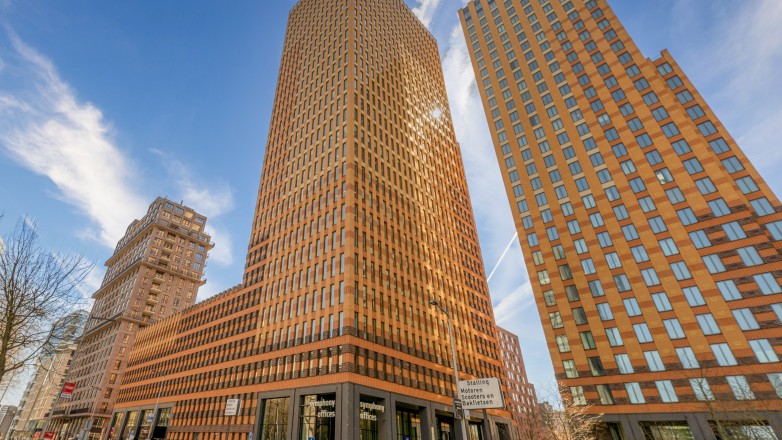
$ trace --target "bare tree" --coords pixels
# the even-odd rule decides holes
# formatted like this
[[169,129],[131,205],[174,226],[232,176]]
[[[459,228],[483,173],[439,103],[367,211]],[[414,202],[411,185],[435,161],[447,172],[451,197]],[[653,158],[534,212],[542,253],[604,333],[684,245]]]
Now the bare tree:
[[597,431],[601,422],[601,414],[596,414],[591,411],[592,405],[581,405],[574,401],[568,388],[558,384],[554,390],[550,390],[544,398],[547,402],[541,405],[541,413],[543,421],[541,428],[538,432],[539,439],[544,440],[593,440],[597,438]]
[[19,221],[13,232],[0,240],[0,337],[0,382],[5,375],[22,369],[31,364],[40,354],[53,351],[61,341],[60,335],[64,329],[59,328],[66,320],[61,319],[86,302],[79,288],[92,266],[82,256],[57,254],[41,247],[34,223],[24,219]]

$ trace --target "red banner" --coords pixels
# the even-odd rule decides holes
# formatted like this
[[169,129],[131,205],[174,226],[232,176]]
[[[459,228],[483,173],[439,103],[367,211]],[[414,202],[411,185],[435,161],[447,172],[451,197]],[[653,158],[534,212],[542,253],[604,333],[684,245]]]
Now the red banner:
[[71,382],[65,382],[63,386],[60,398],[68,398],[68,399],[72,398],[73,392],[76,386],[76,384]]

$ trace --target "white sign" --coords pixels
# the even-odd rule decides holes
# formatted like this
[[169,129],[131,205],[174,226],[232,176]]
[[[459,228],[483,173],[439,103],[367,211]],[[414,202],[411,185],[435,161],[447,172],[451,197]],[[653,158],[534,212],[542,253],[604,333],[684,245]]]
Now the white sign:
[[227,399],[226,404],[224,416],[233,416],[237,415],[240,407],[241,401],[240,399]]
[[502,396],[500,381],[498,378],[483,378],[481,379],[459,381],[459,389],[464,410],[465,409],[473,409],[504,408],[504,403]]

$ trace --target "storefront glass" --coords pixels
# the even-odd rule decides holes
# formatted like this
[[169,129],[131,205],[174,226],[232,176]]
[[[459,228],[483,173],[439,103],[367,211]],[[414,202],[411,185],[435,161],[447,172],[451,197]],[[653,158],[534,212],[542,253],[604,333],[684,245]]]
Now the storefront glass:
[[453,422],[453,418],[444,416],[437,416],[437,440],[455,440],[455,432]]
[[360,429],[360,440],[380,440],[380,432],[379,428],[382,415],[385,411],[385,407],[382,399],[378,399],[365,396],[361,396],[359,407]]
[[260,440],[288,440],[287,434],[287,430],[290,408],[290,398],[285,398],[263,399],[263,412],[260,430]]
[[121,431],[123,427],[124,422],[126,413],[115,413],[112,420],[108,437],[108,440],[116,440],[120,438]]
[[301,440],[335,440],[336,398],[336,394],[331,394],[310,395],[301,397],[300,436]]
[[132,411],[127,414],[127,421],[122,431],[121,439],[133,440],[137,438],[136,428],[137,424],[138,411]]
[[403,408],[397,408],[396,412],[397,430],[397,440],[421,440],[421,423],[419,411]]

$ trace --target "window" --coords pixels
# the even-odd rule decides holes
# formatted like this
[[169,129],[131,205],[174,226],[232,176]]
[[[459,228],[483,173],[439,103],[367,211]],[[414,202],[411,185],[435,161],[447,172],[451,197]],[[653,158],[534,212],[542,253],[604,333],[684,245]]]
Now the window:
[[609,303],[597,303],[597,310],[601,321],[606,321],[614,319]]
[[684,293],[688,303],[691,307],[695,307],[705,305],[705,301],[698,287],[696,285],[691,287],[683,288],[683,293]]
[[675,349],[683,368],[688,369],[694,369],[700,367],[696,357],[691,347],[681,347]]
[[652,286],[659,285],[660,281],[658,276],[654,268],[648,268],[643,270],[642,268],[641,273],[644,279],[646,286]]
[[697,400],[703,401],[708,400],[714,400],[714,396],[712,392],[708,383],[707,379],[703,378],[690,378],[689,381]]
[[766,363],[779,362],[779,358],[768,339],[759,339],[755,340],[750,340],[749,343],[755,354],[755,355],[760,363]]
[[711,179],[709,177],[705,177],[695,181],[696,186],[701,194],[704,195],[710,194],[716,192],[717,190]]
[[666,136],[666,137],[671,138],[675,136],[680,134],[680,133],[675,123],[671,122],[662,126],[663,131]]
[[665,366],[657,350],[653,350],[649,351],[645,351],[644,354],[648,366],[650,371],[665,371]]
[[670,256],[675,255],[679,253],[679,251],[674,241],[670,238],[666,238],[659,241],[662,250],[665,256]]
[[696,223],[698,221],[693,212],[690,208],[685,208],[676,211],[679,218],[683,225],[688,225]]
[[573,318],[575,322],[577,325],[581,325],[588,324],[587,318],[583,308],[579,307],[577,308],[573,308],[572,310]]
[[716,283],[719,290],[725,300],[728,301],[738,300],[742,299],[742,296],[734,281],[732,280],[724,280]]
[[630,298],[623,300],[624,305],[629,317],[630,316],[637,316],[641,315],[641,311],[638,303],[635,298]]
[[584,349],[595,349],[596,345],[591,331],[587,331],[585,332],[580,332],[580,336]]
[[646,213],[656,210],[656,206],[654,202],[650,196],[647,196],[643,197],[638,200],[641,206],[642,210]]
[[610,389],[608,385],[603,385],[601,384],[596,386],[599,398],[601,404],[606,405],[612,405],[615,403],[614,398]]
[[742,239],[747,237],[746,233],[738,222],[734,221],[727,223],[723,224],[722,227],[726,234],[729,239],[733,241],[734,240]]
[[612,252],[605,255],[607,263],[608,263],[610,269],[616,269],[621,267],[622,265],[617,253],[613,252]]
[[697,126],[699,130],[703,136],[708,136],[717,132],[717,130],[713,123],[711,121],[707,120],[707,121],[701,123],[697,125]]
[[753,179],[749,176],[736,179],[736,183],[743,194],[750,194],[759,190],[758,186]]
[[552,328],[562,328],[564,325],[561,317],[560,312],[550,312],[549,315],[550,320]]
[[758,285],[764,295],[770,294],[774,294],[782,292],[782,289],[776,280],[776,279],[772,273],[765,273],[753,276],[753,278]]
[[707,235],[704,230],[692,231],[694,232],[688,233],[691,239],[697,249],[701,249],[712,245]]
[[704,170],[697,158],[693,158],[684,161],[683,163],[685,167],[689,174],[695,174],[704,171]]
[[715,254],[707,255],[703,257],[704,264],[706,265],[708,271],[713,274],[723,272],[726,270],[719,256]]
[[570,352],[571,350],[570,348],[568,339],[566,335],[558,335],[557,337],[556,335],[556,340],[559,352],[563,353],[564,352]]
[[718,217],[730,214],[730,209],[722,198],[720,198],[708,202],[708,204],[711,209],[713,214]]
[[729,158],[722,160],[723,165],[724,165],[728,172],[732,174],[740,171],[744,170],[744,168],[740,161],[734,156],[729,157]]
[[726,141],[722,138],[718,138],[709,142],[710,147],[711,147],[715,154],[720,154],[725,152],[730,151],[730,147],[727,145]]
[[752,312],[749,308],[733,309],[732,313],[738,324],[741,329],[745,331],[758,329],[759,325]]
[[696,319],[705,335],[711,335],[720,334],[721,331],[715,319],[711,313],[705,313],[707,314],[696,315]]
[[732,366],[737,365],[736,360],[732,352],[729,347],[727,343],[720,343],[716,344],[711,344],[710,346],[714,354],[717,361],[720,366]]
[[658,292],[660,293],[655,293],[651,295],[657,311],[661,312],[673,310],[671,304],[665,292]]
[[628,398],[632,404],[644,404],[645,400],[638,382],[631,382],[629,383],[625,383],[625,388],[628,394]]
[[662,401],[667,403],[671,403],[678,402],[678,398],[675,392],[672,382],[669,380],[664,380],[660,381],[654,381],[660,395]]
[[767,375],[767,376],[778,397],[782,398],[782,373],[771,373]]
[[619,370],[621,374],[630,374],[635,373],[628,355],[626,354],[615,354],[615,360],[617,364]]
[[687,266],[682,260],[678,262],[674,262],[670,264],[672,270],[674,274],[676,279],[680,281],[693,278]]
[[593,376],[601,376],[605,375],[605,371],[602,363],[599,357],[588,357],[588,361],[590,368],[590,370]]
[[748,382],[744,376],[727,376],[726,380],[730,387],[734,395],[737,400],[754,400],[755,396]]
[[567,299],[571,302],[576,301],[580,299],[577,288],[575,286],[571,285],[569,286],[565,286],[565,291]]
[[669,189],[665,191],[667,196],[672,204],[680,203],[686,201],[681,191],[678,187],[674,187]]
[[647,323],[640,323],[638,324],[634,324],[633,327],[634,330],[639,343],[645,343],[654,342],[650,332]]
[[605,329],[606,333],[610,346],[614,347],[619,346],[623,346],[623,341],[620,333],[618,327],[610,327]]
[[649,261],[649,257],[644,246],[640,245],[631,248],[631,249],[635,262],[639,263]]
[[674,318],[671,319],[663,320],[663,323],[669,336],[672,340],[685,338],[685,334],[678,319]]
[[763,260],[754,246],[747,246],[749,247],[738,248],[737,250],[738,254],[741,258],[744,264],[749,267],[763,264]]
[[579,377],[578,372],[576,368],[575,363],[573,360],[563,360],[563,367],[567,378],[575,378]]
[[572,399],[573,404],[579,406],[586,405],[586,401],[583,390],[583,386],[577,386],[573,387],[570,387],[570,391]]
[[629,291],[631,288],[627,276],[624,274],[620,274],[613,277],[616,286],[618,291],[621,292]]
[[600,280],[593,280],[588,282],[590,290],[591,294],[592,292],[593,297],[597,297],[604,296],[605,294],[601,283]]

